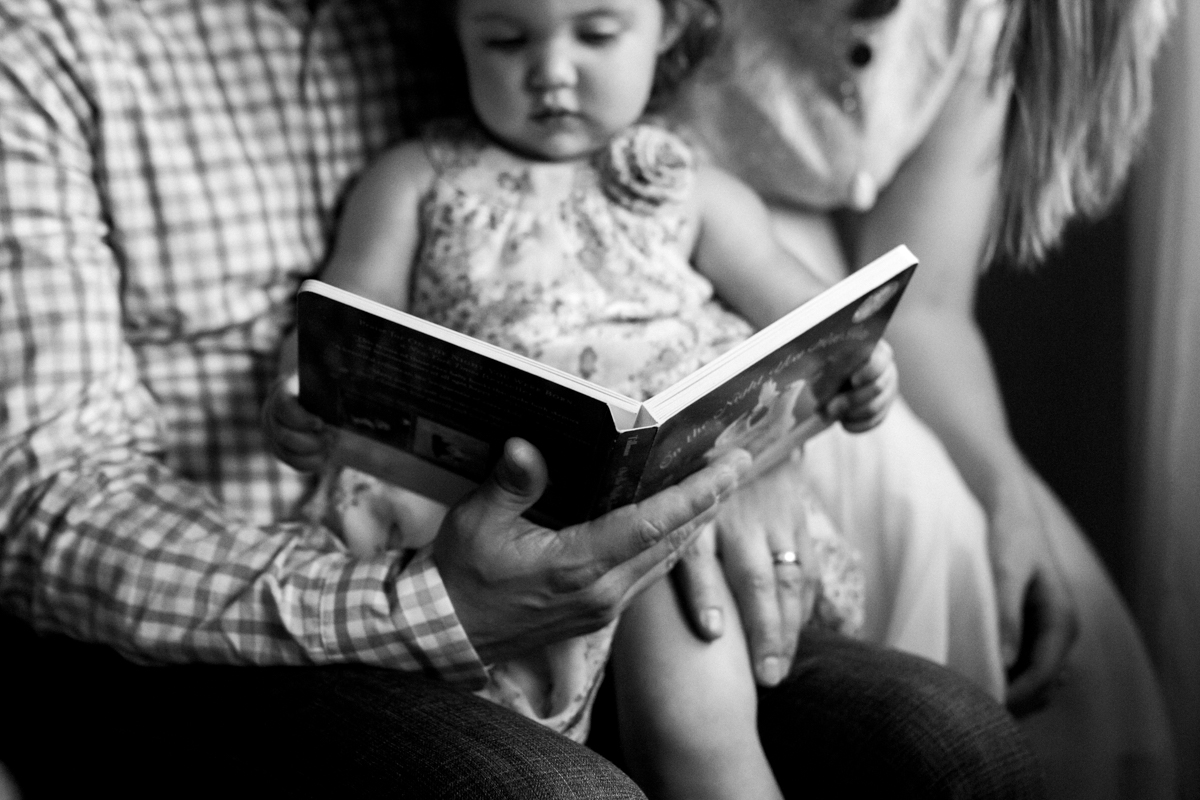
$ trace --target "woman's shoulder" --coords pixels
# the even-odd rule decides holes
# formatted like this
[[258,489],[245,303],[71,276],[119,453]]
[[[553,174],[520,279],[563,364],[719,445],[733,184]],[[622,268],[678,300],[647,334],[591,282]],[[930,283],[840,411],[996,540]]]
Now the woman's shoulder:
[[1002,0],[880,0],[852,3],[841,0],[818,0],[803,4],[764,4],[754,0],[729,0],[727,46],[702,67],[695,80],[684,91],[672,116],[690,129],[715,161],[742,177],[763,195],[790,205],[820,209],[843,207],[867,208],[928,131],[964,71],[991,57],[1006,5]]

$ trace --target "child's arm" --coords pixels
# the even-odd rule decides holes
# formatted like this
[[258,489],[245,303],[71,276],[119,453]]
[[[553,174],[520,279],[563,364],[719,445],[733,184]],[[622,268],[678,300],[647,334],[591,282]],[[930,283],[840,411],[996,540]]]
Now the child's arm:
[[[370,165],[352,189],[341,215],[332,253],[320,276],[326,282],[400,309],[408,306],[410,270],[419,242],[418,209],[420,198],[432,183],[434,172],[419,142],[409,142],[392,149]],[[281,347],[280,376],[264,404],[263,422],[270,449],[281,460],[300,471],[319,471],[326,463],[330,441],[323,421],[299,405],[295,375],[297,367],[296,337],[293,331]]]
[[[766,205],[752,189],[728,173],[706,166],[698,170],[696,200],[697,233],[691,258],[697,269],[712,281],[719,295],[756,326],[764,327],[817,294],[824,286],[813,270],[793,256],[776,238]],[[833,398],[822,411],[827,417],[840,420],[847,431],[862,432],[879,424],[898,393],[898,378],[892,348],[882,341],[850,377],[851,388]]]
[[406,309],[409,301],[411,269],[420,241],[418,212],[420,200],[432,184],[435,173],[420,142],[408,142],[388,151],[370,165],[350,192],[341,215],[332,253],[320,276],[324,281],[395,308]]
[[703,166],[698,170],[696,186],[696,235],[690,259],[695,267],[713,283],[717,293],[739,313],[757,327],[764,327],[819,293],[824,287],[815,272],[785,249],[775,235],[767,208],[756,192],[732,175],[714,167]]

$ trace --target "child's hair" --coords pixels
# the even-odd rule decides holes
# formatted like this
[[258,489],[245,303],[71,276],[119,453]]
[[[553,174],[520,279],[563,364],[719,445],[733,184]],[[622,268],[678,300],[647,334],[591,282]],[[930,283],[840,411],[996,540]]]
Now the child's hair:
[[1151,75],[1154,55],[1174,6],[1174,0],[1010,0],[992,80],[1010,77],[1015,84],[1004,135],[1000,198],[995,231],[989,246],[989,260],[1029,266],[1039,262],[1057,242],[1066,223],[1076,215],[1095,216],[1106,210],[1119,194],[1145,128],[1151,106]]
[[716,0],[659,0],[663,7],[665,18],[682,26],[675,43],[658,58],[649,106],[651,110],[659,109],[670,101],[679,87],[691,74],[699,63],[714,50],[719,40],[722,21],[721,12]]
[[[713,51],[720,37],[721,15],[717,0],[657,0],[662,5],[665,19],[680,25],[681,29],[674,43],[658,58],[649,105],[649,110],[657,110],[669,102],[678,88],[690,75],[701,61]],[[465,89],[465,81],[457,39],[454,33],[454,14],[457,4],[454,0],[425,0],[423,20],[430,29],[429,44],[441,51],[435,57],[443,74],[453,75]]]

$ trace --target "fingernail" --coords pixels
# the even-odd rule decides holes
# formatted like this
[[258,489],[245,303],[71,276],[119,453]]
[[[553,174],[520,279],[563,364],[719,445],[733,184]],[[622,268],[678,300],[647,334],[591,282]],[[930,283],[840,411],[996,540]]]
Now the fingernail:
[[723,614],[720,608],[707,608],[701,614],[701,625],[706,633],[715,638],[721,636],[723,632]]
[[760,678],[763,683],[769,686],[773,686],[779,683],[782,679],[782,666],[779,658],[775,657],[766,657],[760,663]]

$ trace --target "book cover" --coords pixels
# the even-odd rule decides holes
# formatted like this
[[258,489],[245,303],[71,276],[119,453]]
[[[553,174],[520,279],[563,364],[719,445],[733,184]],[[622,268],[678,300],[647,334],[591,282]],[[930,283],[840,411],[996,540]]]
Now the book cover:
[[589,519],[672,485],[732,448],[747,449],[754,457],[754,472],[767,469],[827,425],[817,410],[842,387],[852,369],[866,357],[880,337],[916,266],[916,258],[902,245],[857,271],[644,404],[584,380],[318,281],[305,281],[298,296],[301,404],[340,430],[335,459],[448,504],[456,502],[489,472],[507,437],[520,436],[538,447],[547,462],[551,485],[528,516],[555,527]]

